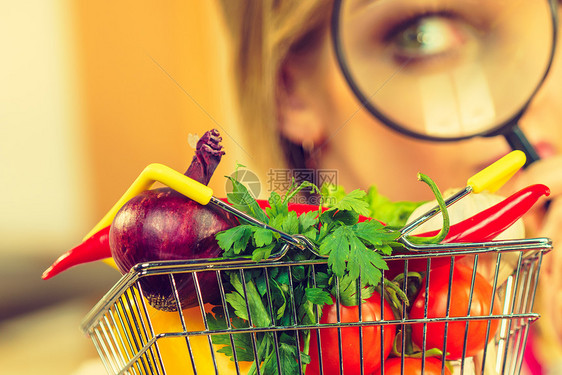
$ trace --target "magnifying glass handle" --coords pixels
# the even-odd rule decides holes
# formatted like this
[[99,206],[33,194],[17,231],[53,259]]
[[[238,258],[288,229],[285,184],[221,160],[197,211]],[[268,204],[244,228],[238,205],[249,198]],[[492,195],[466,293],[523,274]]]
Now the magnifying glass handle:
[[514,125],[508,132],[502,133],[510,146],[514,150],[519,150],[523,151],[526,155],[526,162],[524,168],[528,166],[532,163],[536,161],[540,160],[540,158],[533,146],[530,143],[518,125]]

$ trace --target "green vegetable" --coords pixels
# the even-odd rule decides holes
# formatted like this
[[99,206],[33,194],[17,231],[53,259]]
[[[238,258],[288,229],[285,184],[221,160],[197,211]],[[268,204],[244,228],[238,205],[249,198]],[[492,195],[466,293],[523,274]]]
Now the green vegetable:
[[[312,266],[296,265],[245,270],[223,271],[223,279],[230,323],[234,328],[248,328],[251,322],[252,327],[290,327],[296,325],[316,325],[324,305],[333,303],[332,295],[346,306],[358,305],[370,297],[375,287],[380,284],[383,270],[389,269],[382,256],[390,255],[394,247],[403,247],[397,240],[400,234],[397,230],[385,226],[376,220],[359,222],[359,215],[367,216],[371,214],[371,204],[374,192],[369,199],[364,191],[356,190],[346,194],[339,188],[332,190],[328,187],[320,189],[309,183],[298,185],[293,182],[285,197],[273,192],[269,199],[270,207],[263,211],[241,183],[234,178],[228,177],[233,184],[232,192],[226,196],[231,204],[272,227],[290,234],[302,234],[316,244],[320,254],[327,257],[327,262]],[[254,361],[249,374],[255,373],[258,364],[262,374],[297,373],[299,366],[309,363],[310,334],[308,330],[275,332],[237,333],[231,335],[213,335],[213,344],[226,345],[219,351],[234,358],[233,348],[239,360]],[[217,234],[216,238],[226,257],[251,256],[253,261],[260,261],[277,251],[285,244],[277,233],[249,224],[243,224]],[[299,215],[289,209],[289,201],[305,188],[320,196],[326,208]],[[208,316],[210,330],[227,329],[228,325],[225,313],[220,306]],[[292,247],[284,257],[284,262],[318,259],[315,254]],[[254,359],[254,347],[258,357]],[[235,344],[232,348],[230,336]]]
[[[368,212],[365,216],[374,217],[392,227],[403,227],[411,214],[416,208],[425,203],[424,201],[415,202],[411,201],[392,201],[388,198],[380,194],[375,186],[370,186],[362,200],[366,202],[367,206]],[[344,188],[341,186],[330,184],[324,184],[321,188],[322,195],[328,204],[332,202],[341,200],[346,194]]]
[[413,243],[424,244],[439,243],[444,240],[448,233],[450,228],[450,220],[447,208],[444,199],[434,182],[427,176],[418,172],[418,180],[422,181],[429,185],[436,198],[436,200],[441,210],[443,222],[442,228],[440,230],[435,236],[429,237],[422,237],[408,236],[409,240]]

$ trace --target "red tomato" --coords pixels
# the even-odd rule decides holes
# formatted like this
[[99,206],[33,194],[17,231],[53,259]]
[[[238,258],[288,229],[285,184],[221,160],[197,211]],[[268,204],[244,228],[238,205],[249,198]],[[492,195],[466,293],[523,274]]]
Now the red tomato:
[[[401,358],[393,358],[385,360],[384,371],[384,375],[396,375],[400,374],[409,375],[422,375],[422,360],[419,358],[414,358],[408,357],[404,359],[404,367],[402,368]],[[430,358],[425,358],[424,375],[441,375],[442,366],[442,362],[438,359],[434,357],[428,357]],[[444,372],[445,375],[451,375],[450,370],[446,367],[444,367],[445,371]]]
[[[449,283],[450,265],[430,270],[429,293],[427,311],[427,318],[441,318],[446,317],[447,301]],[[456,263],[453,272],[449,317],[460,317],[467,316],[469,303],[469,299],[473,269]],[[492,300],[492,286],[484,277],[476,273],[470,311],[470,316],[482,316],[490,314],[490,304]],[[486,345],[486,335],[488,320],[472,320],[468,325],[468,332],[466,346],[466,358],[479,353]],[[445,351],[449,353],[447,359],[458,359],[462,357],[466,327],[466,320],[448,323],[447,344]],[[427,323],[426,342],[426,349],[438,348],[443,350],[445,322]],[[424,308],[426,295],[424,279],[419,293],[412,306],[409,317],[413,319],[424,319]],[[412,341],[422,348],[423,340],[423,324],[412,324]],[[500,321],[494,318],[491,322],[488,342],[492,339]],[[499,302],[495,300],[493,314],[499,314]]]
[[[381,358],[381,326],[368,326],[362,327],[363,353],[360,353],[360,327],[347,327],[341,329],[343,366],[345,374],[360,374],[360,355],[363,359],[364,373],[369,374],[380,368]],[[317,336],[319,331],[320,336],[323,370],[324,375],[340,374],[340,354],[337,327],[311,331],[310,350],[311,362],[306,369],[306,375],[315,375],[320,373]],[[366,300],[362,305],[362,321],[381,321],[381,299],[379,293],[374,293],[372,297]],[[340,322],[359,322],[359,311],[358,306],[341,306],[340,307]],[[387,325],[383,327],[384,335],[383,352],[385,358],[389,355],[396,332],[396,327]],[[335,304],[324,306],[320,323],[337,323],[337,309]],[[394,316],[389,304],[385,300],[384,305],[384,320],[393,320]]]
[[[385,271],[385,278],[392,281],[396,276],[405,272],[405,261],[398,259],[396,260],[392,260],[386,261],[389,269]],[[408,266],[407,271],[412,272],[425,273],[427,270],[428,258],[416,258],[408,260]],[[431,269],[445,266],[449,266],[451,261],[451,257],[445,256],[447,257],[435,257],[431,258],[430,270]],[[455,259],[459,259],[465,256],[456,256]]]

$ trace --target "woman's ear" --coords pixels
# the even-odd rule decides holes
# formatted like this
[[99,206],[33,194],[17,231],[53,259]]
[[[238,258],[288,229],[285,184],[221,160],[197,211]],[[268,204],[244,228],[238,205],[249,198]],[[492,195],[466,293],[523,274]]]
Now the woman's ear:
[[322,84],[316,81],[321,78],[314,71],[310,59],[295,57],[286,61],[281,69],[277,84],[277,102],[278,126],[282,135],[293,143],[309,148],[322,143],[326,134],[326,115],[323,102],[323,96],[320,88]]

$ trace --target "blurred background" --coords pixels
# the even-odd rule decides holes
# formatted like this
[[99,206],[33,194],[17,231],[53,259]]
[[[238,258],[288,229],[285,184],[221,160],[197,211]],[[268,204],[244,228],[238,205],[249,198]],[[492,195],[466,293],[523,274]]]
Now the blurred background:
[[69,374],[104,373],[92,344],[78,329],[83,317],[119,278],[120,274],[102,263],[78,266],[48,281],[40,280],[41,273],[61,254],[77,244],[117,200],[148,163],[159,162],[183,172],[192,160],[193,149],[188,143],[189,134],[201,135],[208,129],[217,128],[223,136],[226,154],[212,183],[217,195],[224,193],[224,175],[233,171],[236,162],[243,162],[228,95],[229,85],[225,59],[228,51],[215,1],[152,1],[23,0],[0,2],[0,183],[0,365],[2,374]]

